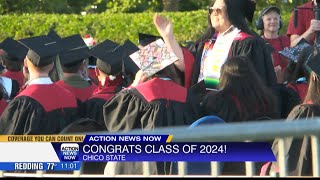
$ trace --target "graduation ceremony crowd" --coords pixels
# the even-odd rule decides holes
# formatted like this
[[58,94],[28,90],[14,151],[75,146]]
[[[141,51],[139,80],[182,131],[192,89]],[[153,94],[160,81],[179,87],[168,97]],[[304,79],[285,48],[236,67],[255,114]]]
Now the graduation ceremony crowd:
[[[320,31],[320,21],[314,19],[314,11],[300,11],[296,27],[292,15],[285,36],[278,33],[282,27],[281,10],[275,6],[269,6],[262,10],[255,24],[257,32],[249,28],[248,23],[252,23],[256,5],[254,0],[216,0],[211,3],[208,12],[208,28],[199,39],[182,47],[174,37],[173,24],[169,18],[156,14],[150,24],[155,26],[161,36],[140,33],[138,45],[128,40],[121,44],[108,39],[96,44],[91,37],[82,37],[79,33],[66,37],[61,37],[52,29],[48,34],[20,39],[7,38],[0,44],[2,65],[1,70],[0,135],[41,135],[103,131],[112,132],[129,131],[135,129],[150,130],[161,127],[188,126],[200,119],[221,119],[226,123],[275,120],[282,119],[289,121],[305,118],[312,118],[320,115],[320,56],[314,54],[315,32]],[[312,175],[311,156],[309,138],[295,139],[289,143],[288,160],[290,175]],[[158,39],[162,39],[169,50],[176,55],[177,60],[171,63],[150,61],[148,65],[142,63],[140,69],[129,56]],[[142,173],[141,163],[127,162],[129,163],[86,163],[88,173],[107,174],[108,165],[115,167],[118,174],[137,174]],[[169,175],[175,173],[174,162],[158,162],[151,166],[152,174]],[[222,175],[245,175],[244,163],[223,163]],[[268,175],[272,171],[277,171],[277,163],[265,162],[257,165],[257,175],[262,166],[266,167],[264,174]],[[317,4],[315,0],[299,6],[311,8]],[[277,139],[271,142],[274,153],[277,154]],[[202,174],[191,169],[189,173]]]

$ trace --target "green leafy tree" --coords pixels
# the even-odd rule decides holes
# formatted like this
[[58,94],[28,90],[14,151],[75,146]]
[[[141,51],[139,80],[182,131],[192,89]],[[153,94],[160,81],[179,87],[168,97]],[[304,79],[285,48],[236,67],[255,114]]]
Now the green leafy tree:
[[117,13],[121,12],[126,13],[131,13],[148,11],[155,12],[162,11],[163,7],[162,6],[162,1],[160,0],[109,0],[107,4],[107,12],[110,13]]
[[197,0],[181,0],[179,3],[179,11],[193,11],[201,9],[207,9],[209,5],[212,0],[199,0],[201,1]]

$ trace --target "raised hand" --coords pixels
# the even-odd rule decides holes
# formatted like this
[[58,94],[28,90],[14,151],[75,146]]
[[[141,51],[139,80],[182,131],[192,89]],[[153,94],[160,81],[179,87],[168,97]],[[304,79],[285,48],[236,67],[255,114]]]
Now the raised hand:
[[160,35],[164,38],[168,37],[172,37],[173,35],[173,26],[171,20],[169,18],[162,16],[157,13],[154,16],[153,21],[154,19],[154,23]]
[[317,32],[315,31],[320,31],[320,20],[316,20],[315,19],[311,20],[310,26],[308,30],[312,33]]
[[148,79],[148,77],[144,74],[142,70],[140,70],[136,73],[134,82],[130,85],[133,87],[136,86],[142,83],[147,81]]

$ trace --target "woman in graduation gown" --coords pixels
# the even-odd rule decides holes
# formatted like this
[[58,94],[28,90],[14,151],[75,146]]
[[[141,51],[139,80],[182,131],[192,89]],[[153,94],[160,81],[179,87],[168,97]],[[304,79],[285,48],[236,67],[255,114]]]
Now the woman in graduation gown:
[[[320,91],[320,62],[319,64],[320,53],[309,60],[306,65],[311,71],[309,79],[309,86],[307,94],[303,102],[295,107],[293,109],[287,117],[287,121],[295,121],[301,119],[307,119],[311,120],[320,116],[320,99],[319,95]],[[288,169],[289,175],[294,176],[311,176],[313,172],[312,171],[312,163],[311,144],[311,140],[309,136],[305,136],[302,138],[294,138],[290,137],[285,140],[286,148],[286,153],[288,165]],[[276,139],[272,147],[274,153],[277,158],[278,155],[278,140]],[[268,170],[274,171],[278,171],[279,167],[277,162],[273,162],[271,168]]]
[[203,36],[187,49],[185,48],[181,48],[175,39],[173,33],[173,25],[169,19],[156,14],[154,17],[154,23],[164,40],[173,51],[180,59],[175,64],[180,71],[184,72],[184,86],[188,87],[199,82],[204,79],[207,87],[216,88],[219,79],[221,66],[226,60],[229,57],[241,55],[248,57],[248,60],[251,61],[255,69],[264,83],[269,86],[272,86],[276,84],[276,78],[272,63],[271,54],[262,38],[254,32],[250,30],[247,24],[247,21],[252,22],[255,9],[255,2],[251,0],[216,0],[213,5],[210,6],[209,10],[208,19],[209,27],[207,31]]
[[[172,62],[165,65],[161,64],[163,61],[158,64],[154,61],[152,65],[141,68],[144,72],[154,71],[148,75],[152,78],[144,83],[138,83],[145,81],[146,77],[141,71],[137,73],[135,81],[136,86],[124,90],[115,95],[113,98],[104,105],[104,120],[106,126],[109,132],[122,131],[128,131],[134,129],[152,130],[155,128],[175,126],[190,125],[200,117],[200,110],[199,103],[193,93],[185,88],[177,84],[176,74],[174,74]],[[118,163],[123,165],[123,168],[120,168],[119,173],[132,174],[142,174],[142,168],[141,163]],[[170,174],[172,169],[171,163],[165,163],[157,162],[152,171],[156,174]],[[160,65],[165,68],[160,71],[152,68],[159,67]]]
[[250,61],[249,62],[245,56],[234,56],[227,60],[227,62],[222,66],[219,87],[218,91],[213,91],[207,94],[201,104],[205,115],[217,115],[227,122],[245,122],[263,117],[268,117],[273,119],[279,117],[280,112],[277,112],[277,104],[276,97],[272,94],[272,90],[263,84],[261,80],[255,71]]
[[[221,117],[227,123],[255,121],[279,118],[280,114],[277,108],[277,99],[273,94],[271,89],[264,85],[262,81],[255,71],[250,61],[249,62],[245,56],[234,56],[227,60],[225,64],[222,66],[221,71],[220,82],[218,88],[219,91],[212,91],[207,94],[201,104],[205,115],[213,115]],[[225,162],[222,171],[222,175],[238,175],[245,174],[245,166],[243,162],[240,163],[236,162]],[[257,163],[256,166],[261,166],[262,164]]]

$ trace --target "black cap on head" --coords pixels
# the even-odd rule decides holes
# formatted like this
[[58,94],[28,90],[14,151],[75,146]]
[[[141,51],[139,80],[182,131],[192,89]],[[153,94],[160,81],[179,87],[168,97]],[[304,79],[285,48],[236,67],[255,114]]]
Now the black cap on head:
[[53,40],[57,41],[61,39],[61,37],[52,29],[50,29],[49,33],[46,35],[49,37]]
[[67,37],[61,39],[60,42],[62,44],[63,50],[60,54],[59,56],[60,60],[60,63],[63,65],[69,65],[79,63],[83,61],[85,59],[90,57],[89,50],[89,49],[85,43],[82,38],[79,34],[75,34],[77,35],[74,35]]
[[266,8],[261,11],[260,16],[261,17],[267,13],[271,11],[275,11],[276,12],[280,15],[281,15],[281,10],[276,6],[270,6]]
[[61,50],[61,47],[59,42],[53,40],[47,36],[42,35],[44,36],[38,36],[19,40],[19,42],[29,49],[28,53],[27,54],[27,58],[37,67],[42,67],[46,66],[50,64],[54,61]]
[[100,53],[101,55],[101,52],[111,52],[119,46],[119,44],[110,40],[106,39],[106,40],[98,44],[92,48],[90,50],[90,54]]
[[0,49],[2,49],[8,54],[9,58],[6,60],[13,61],[23,61],[26,56],[28,52],[28,48],[27,48],[23,45],[17,41],[11,38],[6,38],[0,45]]
[[145,46],[151,43],[152,42],[156,41],[156,40],[161,38],[160,36],[156,36],[148,34],[140,33],[138,34],[139,38],[139,42],[138,40],[139,45],[144,46]]
[[108,40],[105,41],[99,44],[94,47],[89,51],[92,56],[97,58],[96,65],[99,70],[109,75],[116,75],[121,72],[122,68],[122,58],[117,53],[113,52],[119,45],[116,43],[112,41]]
[[118,55],[122,57],[123,65],[123,72],[128,75],[129,74],[135,75],[139,70],[139,68],[133,61],[129,56],[130,55],[135,52],[139,50],[140,50],[134,43],[129,40],[126,40],[124,44],[114,50],[114,52],[118,54]]

